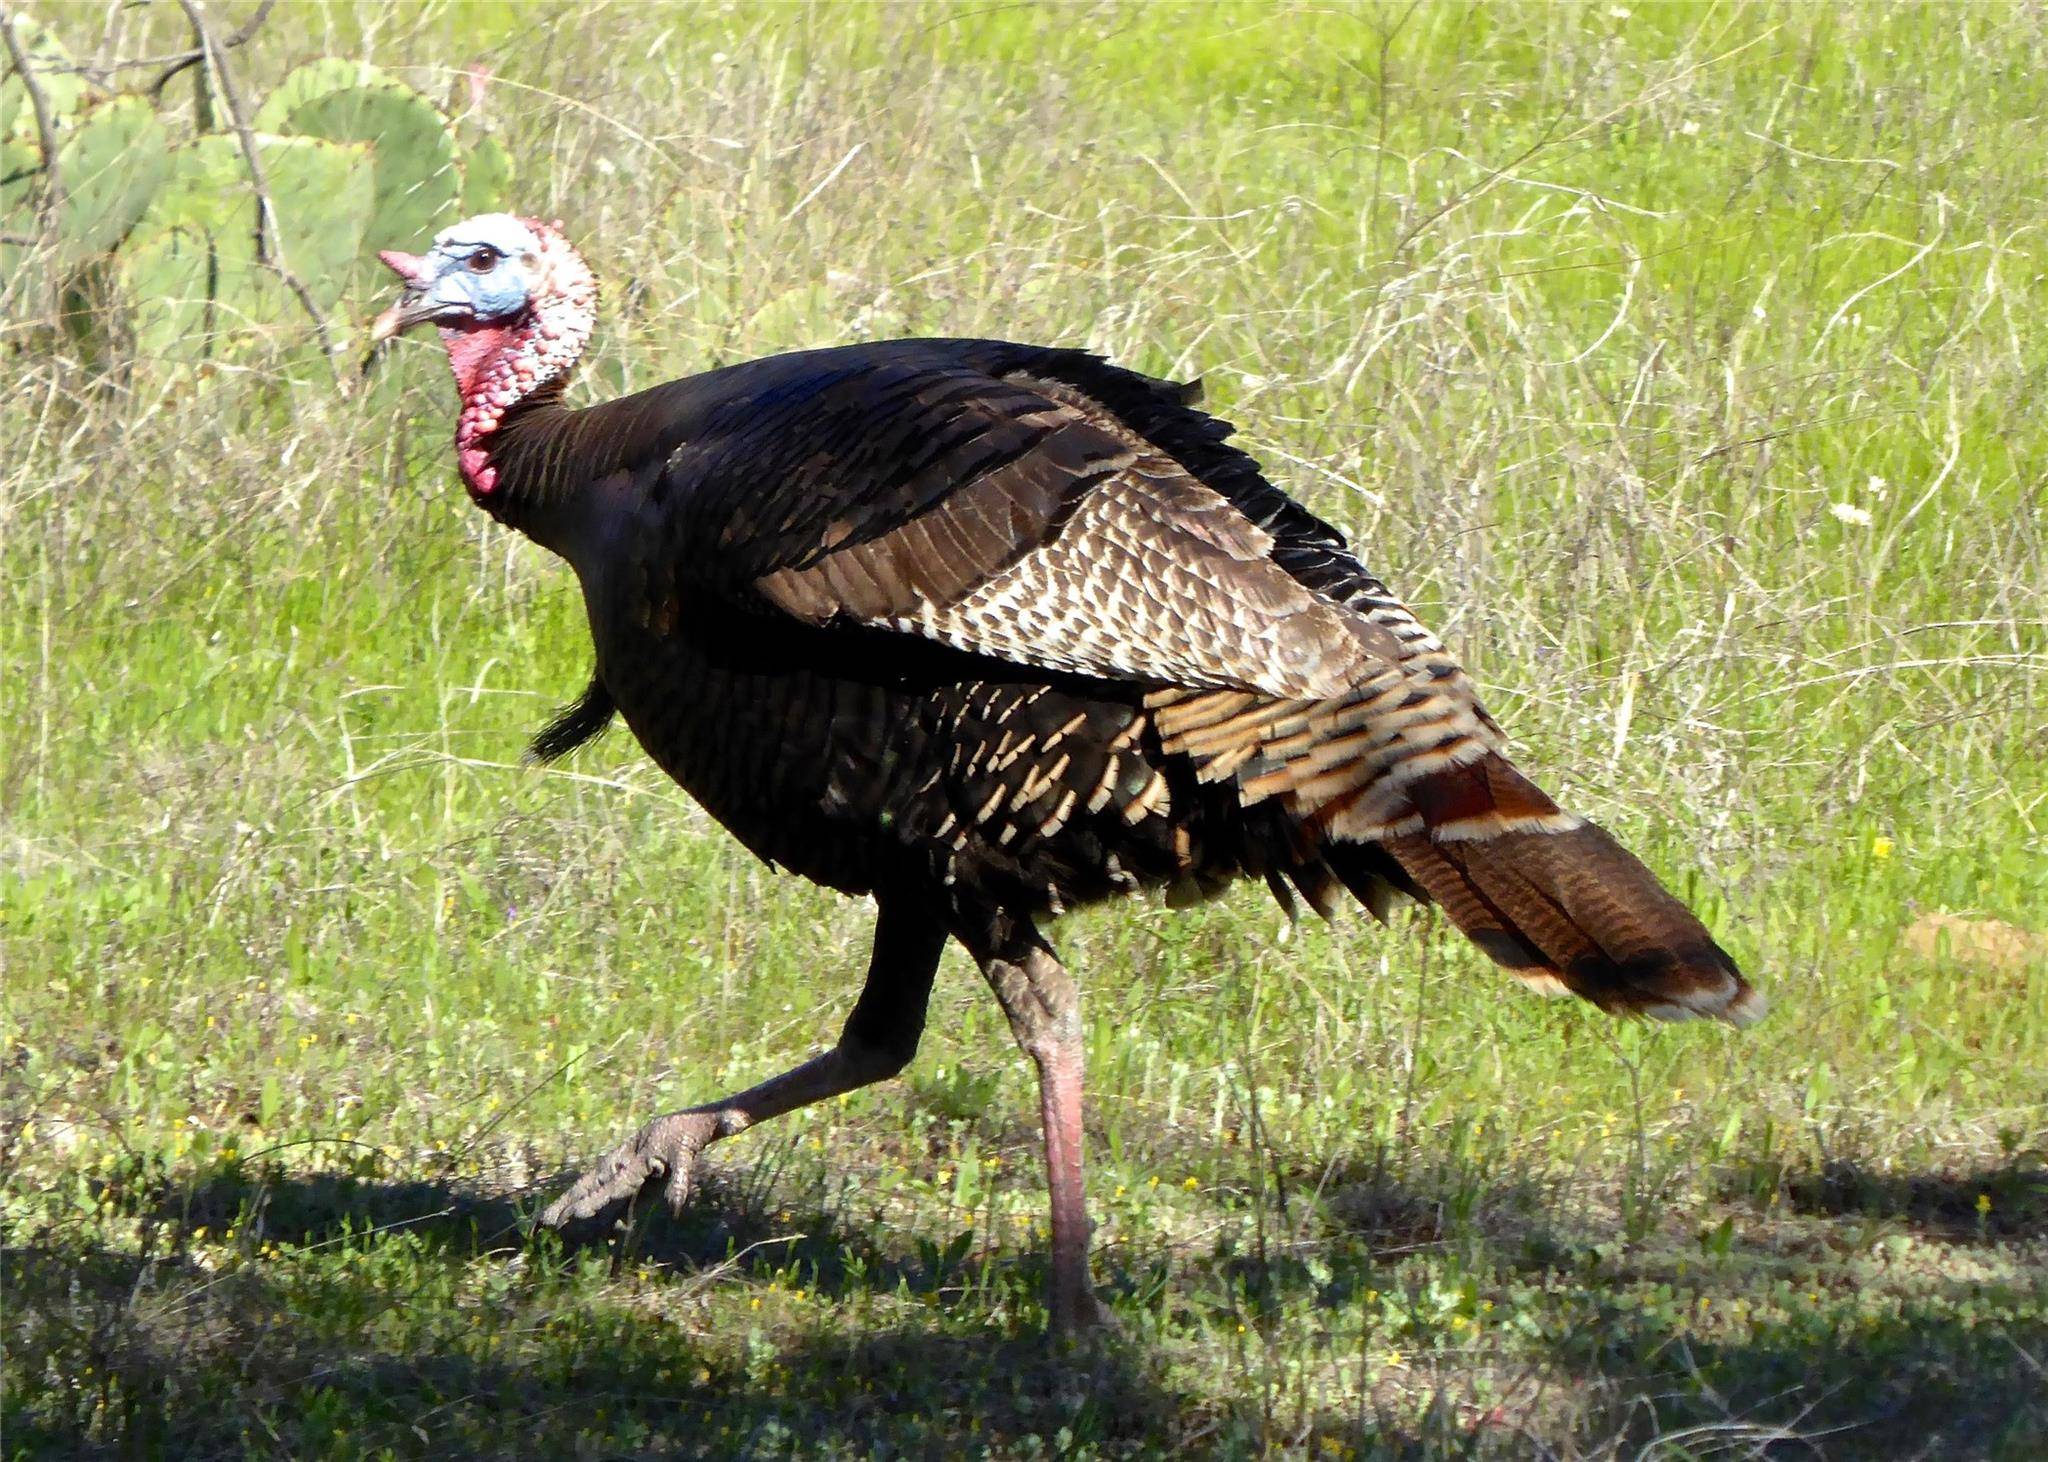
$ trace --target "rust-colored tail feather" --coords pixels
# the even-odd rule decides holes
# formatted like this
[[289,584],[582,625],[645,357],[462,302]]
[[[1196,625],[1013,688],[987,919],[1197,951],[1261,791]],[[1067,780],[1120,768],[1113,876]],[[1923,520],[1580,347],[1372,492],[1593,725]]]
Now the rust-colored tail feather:
[[1165,751],[1189,758],[1202,782],[1234,780],[1244,806],[1273,805],[1287,818],[1294,841],[1271,886],[1291,908],[1288,880],[1325,916],[1339,883],[1375,914],[1383,913],[1394,890],[1434,902],[1495,960],[1538,989],[1578,994],[1608,1010],[1671,1019],[1710,1016],[1745,1025],[1763,1012],[1764,1002],[1693,914],[1607,833],[1562,809],[1502,755],[1504,740],[1446,650],[1397,603],[1378,597],[1366,607],[1405,646],[1403,660],[1338,696],[1315,702],[1282,701],[1245,691],[1174,688],[1147,697]]
[[1605,830],[1558,810],[1551,800],[1496,753],[1474,763],[1418,778],[1408,791],[1422,827],[1369,844],[1330,843],[1324,852],[1341,879],[1360,893],[1386,874],[1371,855],[1390,860],[1494,960],[1536,988],[1579,995],[1610,1011],[1670,1019],[1710,1016],[1743,1026],[1762,1014],[1765,1003],[1695,916]]

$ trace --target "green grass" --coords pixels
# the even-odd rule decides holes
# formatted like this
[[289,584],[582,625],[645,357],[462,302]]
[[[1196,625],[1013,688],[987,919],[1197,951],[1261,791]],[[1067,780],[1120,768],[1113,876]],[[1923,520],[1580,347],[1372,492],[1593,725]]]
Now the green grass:
[[[1629,1026],[1523,994],[1430,915],[1288,931],[1260,889],[1187,913],[1140,901],[1070,916],[1055,934],[1087,993],[1098,1269],[1125,1333],[1100,1355],[1062,1356],[1039,1339],[1043,1210],[1029,1073],[971,968],[949,954],[924,1050],[904,1079],[724,1144],[686,1221],[649,1220],[618,1251],[565,1255],[524,1226],[576,1166],[651,1114],[762,1078],[830,1040],[857,987],[870,911],[757,866],[616,733],[551,772],[518,766],[522,738],[582,684],[587,642],[567,572],[470,510],[454,480],[446,371],[420,347],[343,399],[285,338],[202,374],[74,360],[28,313],[7,321],[0,429],[0,889],[6,989],[0,1048],[6,1455],[1416,1455],[2033,1457],[2048,1447],[2048,963],[1914,954],[1903,931],[1929,911],[2048,926],[2048,360],[2041,18],[2020,8],[1635,6],[598,9],[593,19],[498,4],[281,10],[236,61],[255,94],[310,54],[367,54],[438,95],[479,58],[531,211],[565,218],[609,284],[593,395],[776,349],[906,332],[1088,343],[1142,369],[1205,376],[1214,407],[1465,655],[1529,765],[1566,802],[1604,821],[1695,903],[1775,1004],[1753,1031]],[[108,55],[162,55],[184,45],[175,6],[120,10]],[[42,7],[77,53],[92,54],[102,13]]]

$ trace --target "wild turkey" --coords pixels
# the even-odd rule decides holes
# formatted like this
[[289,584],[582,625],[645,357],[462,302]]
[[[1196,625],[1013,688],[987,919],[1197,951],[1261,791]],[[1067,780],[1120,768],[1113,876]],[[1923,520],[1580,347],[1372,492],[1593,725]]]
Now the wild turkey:
[[424,321],[438,325],[463,401],[455,440],[461,475],[477,504],[570,562],[585,594],[597,664],[587,692],[534,742],[542,759],[563,755],[621,714],[653,759],[762,859],[878,905],[867,982],[834,1049],[745,1092],[657,1119],[602,1160],[542,1215],[556,1227],[607,1216],[656,1181],[679,1206],[702,1148],[759,1121],[897,1073],[915,1053],[937,962],[949,935],[976,959],[1039,1073],[1053,1227],[1050,1314],[1056,1328],[1093,1322],[1081,1164],[1081,1040],[1076,991],[1038,925],[1066,907],[1144,888],[1204,894],[1248,874],[1329,916],[1348,893],[1382,917],[1394,892],[1435,903],[1493,959],[1536,988],[1575,993],[1613,1012],[1750,1021],[1764,1003],[1696,918],[1605,832],[1559,808],[1506,760],[1502,734],[1443,645],[1351,555],[1341,535],[1273,487],[1185,386],[1143,377],[1080,351],[965,338],[893,340],[758,359],[578,410],[560,398],[595,321],[596,281],[555,224],[493,213],[447,228],[424,256],[384,253],[405,291],[372,327],[377,342]]

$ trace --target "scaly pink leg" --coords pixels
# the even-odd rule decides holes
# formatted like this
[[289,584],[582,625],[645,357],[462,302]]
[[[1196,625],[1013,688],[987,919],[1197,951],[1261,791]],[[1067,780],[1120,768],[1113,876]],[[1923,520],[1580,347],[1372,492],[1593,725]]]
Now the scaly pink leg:
[[1051,1266],[1049,1307],[1053,1331],[1070,1334],[1093,1329],[1110,1321],[1089,1280],[1088,1248],[1092,1226],[1086,1212],[1083,1172],[1082,1039],[1077,990],[1069,974],[1030,926],[1007,927],[989,949],[975,951],[1019,1044],[1037,1065],[1051,1211]]

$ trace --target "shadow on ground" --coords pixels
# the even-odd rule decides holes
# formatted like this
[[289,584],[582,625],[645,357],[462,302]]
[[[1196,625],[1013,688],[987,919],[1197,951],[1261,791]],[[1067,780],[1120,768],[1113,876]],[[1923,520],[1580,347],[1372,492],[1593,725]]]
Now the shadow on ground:
[[575,1172],[561,1171],[517,1193],[495,1192],[448,1180],[383,1181],[336,1173],[305,1173],[235,1165],[192,1180],[158,1183],[126,1197],[176,1242],[202,1229],[217,1236],[232,1230],[246,1247],[272,1243],[302,1250],[353,1241],[404,1239],[453,1260],[535,1253],[552,1259],[600,1254],[619,1266],[655,1266],[696,1280],[709,1273],[739,1281],[801,1274],[807,1289],[837,1298],[858,1291],[936,1296],[958,1275],[960,1256],[929,1250],[905,1257],[891,1254],[873,1239],[879,1224],[848,1222],[822,1183],[781,1182],[744,1168],[734,1178],[715,1171],[700,1176],[685,1214],[673,1218],[652,1195],[607,1223],[578,1225],[567,1238],[538,1230],[534,1218],[548,1197],[569,1187]]
[[[1595,1243],[1548,1222],[1549,1194],[1504,1176],[1489,1189],[1461,1173],[1410,1188],[1380,1176],[1325,1187],[1315,1242],[1248,1254],[1237,1240],[1169,1256],[1153,1281],[1131,1279],[1149,1256],[1114,1256],[1136,1337],[1061,1352],[1037,1334],[1035,1259],[971,1260],[913,1245],[795,1183],[711,1181],[683,1221],[656,1213],[581,1254],[526,1238],[534,1198],[483,1193],[462,1185],[232,1167],[208,1173],[110,1182],[98,1197],[138,1222],[134,1250],[70,1240],[62,1227],[10,1245],[3,1261],[9,1454],[575,1456],[1154,1455],[1173,1448],[1202,1455],[1524,1455],[1565,1446],[1581,1455],[2048,1456],[2048,1316],[2041,1281],[1930,1271],[1883,1310],[1795,1293],[1809,1281],[1738,1253],[1695,1267],[1673,1285],[1675,1245]],[[1979,1266],[2039,1252],[1990,1234],[1979,1191],[2021,1240],[2041,1234],[2036,1174],[1874,1175],[1833,1170],[1782,1177],[1800,1222],[1823,1230],[1842,1219],[1985,1244],[1962,1252]],[[1354,1339],[1373,1286],[1453,1289],[1468,1281],[1499,1297],[1520,1329],[1489,1351],[1386,1318]],[[1345,1347],[1377,1356],[1349,1410],[1275,1402],[1287,1375]],[[1774,1306],[1770,1320],[1716,1331],[1690,1309],[1737,1303]]]
[[[180,1457],[377,1455],[380,1450],[438,1457],[949,1455],[970,1438],[1009,1454],[1060,1451],[1060,1437],[1086,1436],[1126,1451],[1167,1432],[1187,1409],[1134,1348],[1116,1345],[1062,1356],[1038,1338],[965,1333],[901,1322],[880,1324],[852,1339],[816,1333],[733,1360],[645,1320],[633,1325],[607,1306],[575,1314],[522,1312],[526,1335],[437,1333],[394,1343],[378,1333],[398,1297],[369,1284],[329,1290],[319,1319],[306,1312],[303,1293],[245,1270],[225,1281],[179,1263],[34,1247],[8,1251],[3,1272],[12,1303],[47,1315],[68,1314],[75,1329],[66,1339],[67,1386],[37,1400],[15,1393],[6,1405],[9,1455],[154,1454]],[[359,1325],[333,1323],[350,1300],[361,1309]],[[98,1302],[81,1304],[80,1281]]]
[[1874,1169],[1848,1161],[1834,1161],[1814,1170],[1784,1174],[1779,1180],[1789,1206],[1799,1213],[1832,1218],[1853,1216],[1895,1221],[1924,1236],[1956,1242],[2048,1237],[2048,1169],[2014,1163],[1962,1173],[1903,1173]]
[[[607,1242],[568,1247],[529,1235],[535,1198],[482,1193],[452,1182],[392,1182],[235,1165],[205,1174],[106,1182],[98,1197],[139,1220],[142,1242],[132,1251],[66,1241],[62,1230],[6,1247],[0,1282],[8,1300],[7,1347],[30,1386],[11,1386],[0,1421],[12,1455],[140,1454],[192,1457],[259,1455],[612,1456],[954,1455],[970,1444],[1003,1455],[1059,1455],[1076,1438],[1127,1454],[1225,1407],[1171,1390],[1144,1347],[1115,1339],[1080,1349],[1049,1345],[1029,1303],[1008,1322],[992,1321],[985,1293],[963,1314],[969,1266],[958,1252],[888,1253],[861,1228],[761,1184],[708,1182],[681,1221],[651,1205]],[[1043,1275],[1035,1260],[1005,1262],[996,1286],[1034,1297]]]

